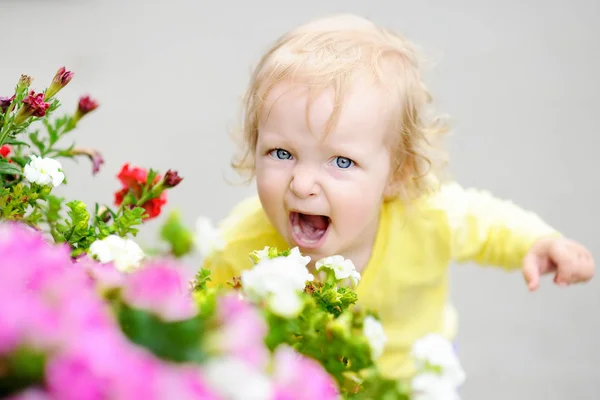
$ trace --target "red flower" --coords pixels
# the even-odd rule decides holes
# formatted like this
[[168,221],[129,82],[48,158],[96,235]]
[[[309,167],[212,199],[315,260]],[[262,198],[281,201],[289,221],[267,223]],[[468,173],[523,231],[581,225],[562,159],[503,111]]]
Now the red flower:
[[[135,166],[131,167],[127,162],[123,166],[117,177],[122,182],[122,189],[121,189],[115,193],[115,204],[119,206],[123,203],[124,197],[131,193],[137,202],[140,200],[142,195],[142,190],[148,178],[148,173],[145,169]],[[157,217],[160,213],[163,205],[165,205],[167,201],[167,196],[166,191],[162,191],[159,197],[150,199],[139,206],[143,207],[148,215],[148,219]],[[151,183],[156,184],[162,179],[158,174]]]
[[50,106],[50,104],[44,101],[44,93],[36,93],[32,90],[23,100],[23,104],[25,104],[25,108],[29,110],[31,115],[38,117],[42,117],[45,116],[46,112]]
[[99,105],[99,103],[88,95],[81,97],[78,104],[78,111],[81,115],[82,116],[96,109]]
[[19,111],[15,119],[15,123],[18,124],[23,123],[29,116],[44,117],[46,114],[46,112],[50,106],[50,104],[44,101],[44,93],[36,93],[32,90],[29,95],[24,98],[22,102],[24,105]]
[[4,145],[0,147],[0,156],[5,159],[12,150],[12,148],[8,145]]

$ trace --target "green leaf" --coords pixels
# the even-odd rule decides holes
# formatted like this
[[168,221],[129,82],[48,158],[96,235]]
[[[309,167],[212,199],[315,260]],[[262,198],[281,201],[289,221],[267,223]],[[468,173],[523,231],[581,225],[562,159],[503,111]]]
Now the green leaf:
[[27,147],[29,147],[31,146],[27,143],[22,141],[15,140],[17,139],[11,138],[10,137],[5,140],[4,144],[13,145],[23,145]]
[[181,257],[188,253],[193,249],[194,241],[193,233],[183,224],[179,212],[173,210],[160,230],[160,237],[169,244],[172,254],[176,257]]
[[123,209],[123,214],[116,218],[114,222],[115,231],[119,236],[124,237],[131,233],[135,237],[139,230],[135,226],[142,224],[143,218],[145,214],[145,210],[141,207],[135,207],[131,209],[127,207]]
[[46,146],[38,137],[38,131],[36,131],[29,134],[29,137],[31,141],[38,149],[40,153],[40,154],[44,154],[45,150],[46,150]]
[[23,174],[21,168],[17,166],[7,162],[5,160],[1,159],[0,160],[0,174],[13,175],[19,175]]
[[193,362],[200,363],[205,360],[206,356],[202,351],[200,342],[204,328],[203,320],[198,317],[187,320],[172,322],[165,322],[158,317],[148,312],[130,307],[124,304],[119,307],[118,316],[122,330],[131,341],[148,349],[161,359],[177,362]]

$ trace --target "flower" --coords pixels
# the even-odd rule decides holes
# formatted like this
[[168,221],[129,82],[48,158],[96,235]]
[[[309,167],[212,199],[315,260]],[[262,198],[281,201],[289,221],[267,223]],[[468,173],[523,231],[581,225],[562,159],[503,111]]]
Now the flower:
[[57,71],[50,85],[46,91],[45,96],[45,100],[49,99],[53,97],[73,79],[74,73],[70,71],[67,71],[64,66]]
[[438,398],[458,399],[456,392],[457,388],[464,383],[466,376],[451,343],[439,334],[428,334],[414,343],[412,350],[412,356],[415,360],[418,373],[412,382],[413,390],[420,393],[420,399],[427,399],[431,398],[438,393],[445,393],[448,397],[434,397]]
[[387,340],[382,324],[377,319],[369,315],[364,318],[363,334],[366,338],[370,346],[371,350],[372,358],[375,359],[379,358],[383,353],[384,348]]
[[31,161],[24,168],[24,175],[28,181],[41,185],[52,185],[53,187],[57,187],[64,181],[65,177],[64,173],[62,171],[62,166],[57,160],[47,157],[43,158],[33,155],[32,154]]
[[412,393],[411,400],[460,400],[460,399],[455,386],[450,383],[452,382],[447,380],[442,376],[432,372],[427,372],[416,376],[412,379],[411,384]]
[[11,97],[0,96],[0,110],[3,112],[1,113],[6,113],[12,102],[15,98],[15,95],[14,95]]
[[85,95],[80,98],[78,104],[78,108],[76,114],[79,115],[79,118],[98,108],[99,104],[96,100],[92,99],[89,95]]
[[344,259],[344,257],[340,255],[335,255],[333,256],[327,257],[316,262],[316,269],[319,270],[323,268],[328,268],[334,271],[336,280],[340,280],[350,278],[353,282],[355,286],[361,278],[360,273],[356,269],[352,261],[348,259]]
[[204,366],[203,370],[205,379],[208,385],[218,394],[223,398],[230,400],[269,399],[273,399],[273,389],[268,376],[261,370],[253,367],[241,359],[230,357],[215,358],[207,362]]
[[335,381],[319,363],[313,359],[299,354],[290,347],[286,345],[281,345],[275,350],[274,359],[273,378],[275,394],[274,400],[310,400],[317,399],[321,400],[336,399],[340,398],[338,389]]
[[188,319],[194,317],[197,312],[196,304],[193,300],[188,289],[188,280],[183,273],[183,269],[169,264],[155,261],[151,264],[146,265],[127,276],[122,288],[122,297],[126,303],[136,308],[149,311],[160,317],[165,321],[176,321]]
[[195,244],[202,258],[210,257],[215,251],[223,250],[225,247],[225,243],[218,230],[215,229],[211,221],[208,217],[201,216],[196,221],[196,225]]
[[32,90],[22,101],[23,105],[19,110],[15,118],[15,124],[22,124],[25,120],[31,116],[40,117],[40,118],[45,116],[48,109],[49,109],[50,105],[49,103],[45,102],[44,93],[36,93]]
[[165,175],[164,182],[165,186],[169,188],[172,188],[178,185],[183,179],[183,178],[178,175],[177,171],[173,171],[169,169],[166,173]]
[[115,235],[110,235],[105,238],[94,241],[89,248],[89,253],[96,258],[102,263],[106,263],[113,262],[115,266],[119,271],[128,272],[138,267],[144,256],[143,250],[132,239],[125,239]]
[[[115,193],[115,204],[120,207],[127,195],[131,193],[136,203],[143,200],[142,204],[138,205],[144,208],[147,214],[147,218],[150,219],[157,217],[160,213],[164,204],[166,204],[167,198],[167,192],[163,191],[156,197],[150,197],[147,199],[142,199],[143,186],[146,185],[148,177],[148,171],[142,168],[134,166],[132,167],[127,163],[123,165],[117,177],[121,182],[123,188]],[[162,178],[157,174],[151,184],[157,184]],[[132,207],[136,204],[127,204],[128,206]]]
[[251,269],[242,272],[241,277],[243,287],[246,294],[252,297],[265,298],[269,295],[282,290],[287,291],[296,291],[300,292],[304,290],[307,281],[311,281],[315,279],[309,272],[306,266],[305,258],[298,257],[298,253],[294,252],[288,256],[280,256],[273,258],[263,259],[259,262]]
[[10,153],[12,150],[11,146],[7,145],[2,145],[0,148],[0,155],[2,158],[6,158]]
[[[215,332],[214,339],[217,350],[228,356],[232,356],[242,360],[252,366],[260,368],[264,368],[269,360],[269,352],[265,345],[265,337],[267,333],[268,327],[266,322],[258,310],[235,293],[231,293],[223,296],[218,299],[217,310],[217,315],[220,322],[220,328]],[[243,331],[243,335],[239,334]]]
[[304,302],[297,292],[280,290],[276,292],[268,298],[268,305],[271,311],[277,315],[286,318],[293,318],[298,316],[302,311],[304,307]]
[[[154,383],[157,389],[155,399],[157,400],[170,398],[180,400],[220,400],[221,398],[211,391],[206,383],[204,378],[200,369],[192,366],[168,366],[163,367]],[[145,380],[143,376],[140,379]]]
[[70,151],[70,154],[74,156],[78,155],[82,155],[87,156],[92,163],[92,174],[95,175],[100,171],[100,166],[105,163],[102,154],[98,150],[91,148],[86,148],[76,147]]

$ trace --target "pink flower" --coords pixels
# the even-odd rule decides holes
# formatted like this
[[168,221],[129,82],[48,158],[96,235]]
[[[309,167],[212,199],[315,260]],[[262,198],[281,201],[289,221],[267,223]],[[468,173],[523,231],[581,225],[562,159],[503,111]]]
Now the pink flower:
[[217,334],[220,349],[228,354],[241,359],[253,366],[258,367],[263,367],[267,364],[269,357],[269,353],[264,340],[268,328],[266,322],[258,310],[249,303],[242,299],[236,294],[232,293],[219,298],[217,313],[222,324]]
[[160,367],[160,361],[143,350],[130,343],[117,331],[112,332],[108,331],[89,332],[73,339],[65,350],[50,359],[47,364],[46,371],[46,385],[49,391],[55,398],[68,400],[73,399],[87,400],[112,398],[127,399],[155,399],[155,390],[152,383],[156,378]]
[[135,271],[127,276],[122,291],[123,301],[136,308],[146,310],[155,314],[165,321],[175,321],[188,319],[194,317],[198,310],[189,290],[189,280],[184,274],[183,268],[165,263],[154,262]]
[[97,291],[101,293],[113,289],[121,287],[124,281],[124,277],[123,273],[116,269],[113,263],[100,263],[86,255],[86,256],[80,258],[76,261],[76,265],[81,267],[90,277]]
[[218,400],[221,398],[211,391],[209,387],[203,380],[200,369],[194,366],[182,366],[165,364],[156,382],[156,399],[162,399],[171,398],[181,400]]
[[335,381],[317,361],[298,353],[291,348],[285,345],[281,345],[276,350],[274,356],[274,372],[273,377],[276,393],[275,400],[305,400],[319,399],[323,400],[332,399],[338,399],[340,395]]

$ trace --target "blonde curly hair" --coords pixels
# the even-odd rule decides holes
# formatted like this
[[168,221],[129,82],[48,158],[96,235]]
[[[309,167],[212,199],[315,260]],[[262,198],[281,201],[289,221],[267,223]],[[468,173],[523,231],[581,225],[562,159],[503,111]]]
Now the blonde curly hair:
[[388,30],[377,26],[367,19],[351,15],[342,15],[316,20],[296,28],[279,38],[265,53],[254,70],[243,103],[242,125],[237,138],[239,149],[232,163],[234,170],[251,180],[255,173],[255,152],[264,102],[272,88],[283,81],[303,83],[309,87],[313,95],[325,89],[334,89],[335,107],[327,126],[329,132],[335,126],[344,98],[355,78],[366,73],[390,96],[393,113],[389,145],[393,155],[393,171],[390,177],[387,199],[400,197],[408,201],[418,198],[439,186],[447,157],[440,140],[449,129],[441,118],[429,116],[429,108],[432,98],[422,79],[419,58],[415,46],[403,37]]

